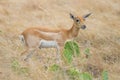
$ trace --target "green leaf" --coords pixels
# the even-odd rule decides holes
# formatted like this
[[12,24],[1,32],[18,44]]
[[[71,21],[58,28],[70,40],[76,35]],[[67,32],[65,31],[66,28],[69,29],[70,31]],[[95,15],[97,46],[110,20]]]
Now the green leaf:
[[72,58],[73,55],[72,52],[71,53],[68,49],[64,49],[63,53],[64,51],[64,56],[68,63],[71,63],[73,59]]
[[80,53],[79,47],[77,43],[72,41],[68,41],[67,43],[66,41],[64,48],[64,52],[63,50],[65,61],[66,59],[68,63],[71,63],[72,61],[73,55],[77,55],[77,57]]
[[108,80],[108,72],[107,71],[103,71],[102,74],[102,80]]
[[89,73],[85,72],[83,73],[81,73],[80,76],[80,80],[92,80],[92,77]]
[[84,53],[86,56],[87,59],[90,55],[90,49],[88,48],[86,48],[84,52]]
[[79,47],[77,43],[73,41],[69,41],[65,43],[64,49],[66,49],[70,50],[71,53],[80,54],[80,52]]
[[75,42],[73,42],[73,48],[75,52],[73,52],[77,55],[81,54],[80,53],[80,50],[78,44]]
[[27,74],[29,71],[30,70],[26,67],[21,67],[21,66],[17,60],[15,59],[14,58],[11,64],[11,68],[14,69],[12,70],[18,73],[19,74]]
[[74,68],[69,68],[71,69],[67,70],[68,77],[69,75],[70,80],[79,80],[79,76],[80,74],[79,70],[73,67]]
[[90,55],[90,49],[88,48],[86,48],[84,52],[84,54]]
[[11,66],[14,71],[16,71],[20,69],[20,65],[17,60],[14,59],[12,62]]
[[55,64],[51,66],[50,66],[49,70],[52,71],[57,71],[61,68],[56,64]]
[[21,74],[25,74],[29,73],[29,69],[26,67],[22,67],[20,68],[18,73]]
[[74,68],[70,68],[67,72],[69,75],[73,76],[77,76],[81,73],[78,72],[80,71]]

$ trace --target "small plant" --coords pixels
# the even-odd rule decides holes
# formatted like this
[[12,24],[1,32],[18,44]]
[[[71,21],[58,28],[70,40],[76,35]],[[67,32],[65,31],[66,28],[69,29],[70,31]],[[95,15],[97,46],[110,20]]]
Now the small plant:
[[14,71],[18,73],[19,74],[28,74],[29,73],[29,69],[26,67],[21,67],[21,66],[17,60],[15,59],[13,59],[12,62],[11,67],[13,70]]
[[85,72],[80,74],[80,79],[78,80],[92,80],[92,77],[89,73]]
[[102,80],[108,80],[108,72],[107,71],[103,71],[102,74]]
[[86,56],[87,59],[90,55],[90,49],[88,48],[86,48],[84,52],[84,53]]
[[68,41],[67,43],[66,41],[64,48],[64,52],[63,50],[65,60],[69,63],[71,63],[73,58],[73,56],[77,55],[75,56],[78,56],[80,53],[79,47],[77,43],[73,41]]
[[92,80],[92,76],[88,73],[86,72],[80,73],[78,69],[72,68],[71,68],[68,70],[67,71],[68,76],[69,74],[70,80]]
[[49,67],[50,72],[51,71],[56,71],[60,70],[60,67],[57,65],[55,64]]
[[67,74],[68,74],[71,80],[79,80],[79,76],[80,74],[79,70],[74,68],[69,68],[71,69],[67,70]]
[[64,49],[64,54],[65,60],[69,63],[71,63],[73,59],[73,55],[71,51],[70,53],[70,50],[66,49]]
[[26,67],[21,67],[18,72],[18,74],[28,74],[29,73],[29,69]]
[[11,66],[14,71],[18,71],[20,69],[20,65],[16,59],[15,58],[12,62]]

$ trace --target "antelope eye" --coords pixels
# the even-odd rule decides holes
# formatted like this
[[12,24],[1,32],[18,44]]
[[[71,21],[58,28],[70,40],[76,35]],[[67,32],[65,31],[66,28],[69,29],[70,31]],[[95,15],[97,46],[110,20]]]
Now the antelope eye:
[[78,18],[76,21],[77,22],[79,22]]

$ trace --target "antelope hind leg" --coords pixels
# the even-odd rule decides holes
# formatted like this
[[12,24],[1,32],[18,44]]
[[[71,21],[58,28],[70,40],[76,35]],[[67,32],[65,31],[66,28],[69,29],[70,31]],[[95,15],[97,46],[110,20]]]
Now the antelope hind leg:
[[24,60],[25,61],[27,61],[29,57],[30,58],[32,56],[35,51],[35,49],[33,50],[31,50],[28,54]]

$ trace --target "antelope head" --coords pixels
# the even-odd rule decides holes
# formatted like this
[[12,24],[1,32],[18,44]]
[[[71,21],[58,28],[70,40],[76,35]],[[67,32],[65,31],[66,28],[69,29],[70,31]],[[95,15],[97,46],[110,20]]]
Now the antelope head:
[[71,20],[72,18],[74,22],[74,25],[79,29],[85,29],[86,27],[86,25],[84,23],[86,18],[90,16],[92,14],[90,13],[85,15],[81,17],[79,16],[74,16],[74,15],[70,13]]

